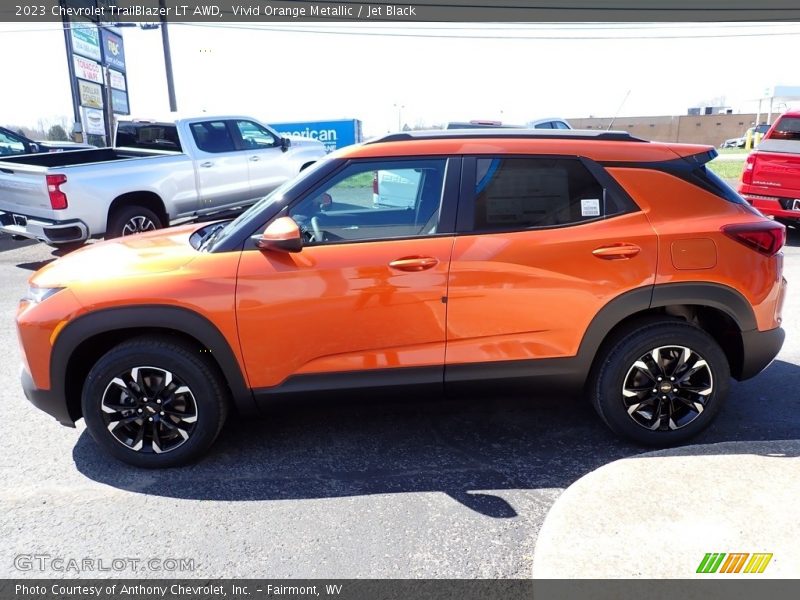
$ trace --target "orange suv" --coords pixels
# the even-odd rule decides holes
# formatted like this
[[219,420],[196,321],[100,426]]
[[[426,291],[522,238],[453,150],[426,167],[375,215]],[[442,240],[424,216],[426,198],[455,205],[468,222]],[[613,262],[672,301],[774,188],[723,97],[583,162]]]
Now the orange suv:
[[[98,243],[53,262],[34,274],[16,317],[24,361],[21,383],[30,402],[69,426],[82,416],[98,445],[121,460],[143,467],[167,467],[194,460],[210,448],[231,408],[249,416],[262,413],[275,401],[297,401],[320,392],[396,388],[456,391],[482,383],[498,394],[504,382],[533,391],[548,383],[560,391],[583,390],[612,431],[647,445],[682,443],[708,425],[723,405],[731,376],[739,381],[756,375],[772,361],[782,345],[781,312],[786,283],[781,274],[785,227],[761,216],[705,166],[717,153],[711,147],[646,142],[620,132],[487,130],[397,133],[334,153],[229,222],[195,224]],[[408,201],[380,202],[381,191]]]

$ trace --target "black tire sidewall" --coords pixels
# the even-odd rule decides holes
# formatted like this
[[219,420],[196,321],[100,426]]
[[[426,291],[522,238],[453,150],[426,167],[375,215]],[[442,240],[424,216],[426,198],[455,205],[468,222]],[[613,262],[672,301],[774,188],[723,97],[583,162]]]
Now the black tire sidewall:
[[[135,466],[147,468],[161,468],[182,465],[195,460],[207,451],[217,437],[225,418],[224,398],[220,383],[210,367],[202,359],[193,357],[190,350],[181,346],[142,341],[137,343],[125,343],[112,350],[96,363],[87,377],[82,394],[82,411],[89,432],[95,442],[119,460]],[[104,392],[111,379],[135,366],[148,366],[166,369],[185,382],[192,392],[197,406],[198,419],[189,439],[176,449],[160,454],[138,452],[128,449],[109,432],[102,416],[101,403]]]
[[161,229],[164,225],[158,215],[150,209],[142,206],[133,205],[122,207],[114,212],[110,221],[109,229],[105,237],[112,238],[122,237],[122,231],[126,223],[131,219],[138,216],[145,217],[150,220],[156,225],[156,229]]
[[[611,347],[599,369],[592,388],[592,400],[597,411],[609,427],[616,433],[643,444],[662,447],[681,443],[698,434],[712,422],[724,402],[729,388],[730,369],[726,355],[715,340],[705,332],[689,324],[677,322],[648,325],[625,336],[616,344]],[[706,361],[712,374],[714,389],[707,401],[703,411],[694,421],[679,429],[668,431],[651,431],[639,425],[628,415],[622,396],[624,381],[632,364],[643,355],[654,348],[671,345],[688,347],[701,355]]]

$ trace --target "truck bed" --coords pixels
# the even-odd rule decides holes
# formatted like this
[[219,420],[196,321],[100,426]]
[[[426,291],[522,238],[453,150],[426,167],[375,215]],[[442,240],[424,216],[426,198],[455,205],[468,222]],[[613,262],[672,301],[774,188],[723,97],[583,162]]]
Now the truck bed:
[[109,162],[121,160],[178,154],[174,152],[142,151],[132,149],[108,148],[70,151],[55,153],[48,153],[24,155],[0,159],[0,170],[6,171],[13,170],[13,165],[26,166],[36,166],[48,168],[73,166]]

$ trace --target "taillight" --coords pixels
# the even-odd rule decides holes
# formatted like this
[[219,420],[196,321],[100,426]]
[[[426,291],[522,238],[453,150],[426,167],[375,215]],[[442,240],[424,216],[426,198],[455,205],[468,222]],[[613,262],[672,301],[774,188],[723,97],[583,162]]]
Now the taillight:
[[64,174],[46,175],[46,181],[51,207],[55,210],[67,209],[68,204],[66,194],[62,191],[61,191],[59,186],[67,182],[67,178]]
[[786,240],[786,229],[782,224],[771,221],[764,221],[760,222],[730,225],[722,227],[722,232],[732,239],[749,247],[766,256],[772,256],[778,253],[784,245]]
[[747,184],[752,184],[753,177],[753,173],[756,160],[756,153],[750,153],[746,158],[746,159],[742,174],[742,183]]

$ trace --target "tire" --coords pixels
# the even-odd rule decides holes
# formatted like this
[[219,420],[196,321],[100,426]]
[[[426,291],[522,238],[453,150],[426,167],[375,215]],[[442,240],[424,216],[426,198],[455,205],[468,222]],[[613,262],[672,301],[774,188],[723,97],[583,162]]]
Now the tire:
[[206,453],[217,437],[226,419],[229,401],[226,385],[216,367],[205,360],[196,349],[164,337],[144,336],[120,344],[103,356],[90,370],[82,394],[82,410],[89,432],[98,445],[119,460],[138,467],[157,468],[180,466],[194,461]]
[[622,332],[606,346],[591,375],[589,388],[590,398],[597,412],[613,432],[642,444],[661,447],[679,444],[693,437],[709,425],[719,411],[728,393],[730,369],[727,357],[717,342],[704,331],[683,321],[673,320],[641,323],[639,327]]
[[128,205],[115,210],[109,221],[109,226],[105,236],[107,239],[125,236],[148,231],[153,231],[162,228],[164,225],[160,217],[151,210],[145,207],[137,205]]

